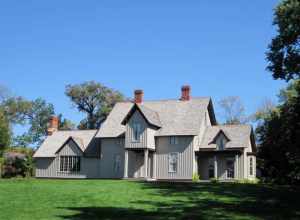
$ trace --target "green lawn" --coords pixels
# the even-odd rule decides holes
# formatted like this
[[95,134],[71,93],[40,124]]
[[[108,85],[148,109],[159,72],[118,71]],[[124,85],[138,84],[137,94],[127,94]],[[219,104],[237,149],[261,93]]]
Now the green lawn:
[[300,219],[300,191],[289,187],[271,187],[258,185],[218,184],[206,184],[152,183],[106,180],[29,180],[16,179],[12,180],[0,180],[0,220],[17,219],[21,220],[84,219],[133,219],[161,219],[211,219],[215,220],[222,219]]

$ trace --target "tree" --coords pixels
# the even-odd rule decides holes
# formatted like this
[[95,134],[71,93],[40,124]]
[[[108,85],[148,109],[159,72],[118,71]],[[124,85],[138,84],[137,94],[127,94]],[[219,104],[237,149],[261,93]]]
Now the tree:
[[225,121],[225,124],[242,124],[246,122],[247,120],[247,118],[245,116],[245,109],[243,104],[241,101],[240,97],[236,96],[231,96],[221,99],[219,102],[220,107],[222,108]]
[[14,138],[14,144],[18,146],[27,146],[31,144],[35,145],[39,145],[43,140],[47,133],[47,126],[50,116],[54,114],[54,106],[51,104],[40,98],[33,101],[28,101],[21,97],[12,97],[5,101],[3,105],[4,112],[11,124],[16,124],[29,125],[28,131],[21,135]]
[[5,148],[9,147],[10,141],[10,130],[9,125],[7,119],[2,111],[0,111],[0,157],[1,157]]
[[292,86],[296,92],[297,90],[297,95],[289,96],[285,102],[280,105],[268,115],[264,118],[264,123],[259,126],[256,131],[257,133],[260,147],[258,156],[262,162],[261,167],[264,176],[267,180],[271,180],[278,183],[300,184],[300,81],[294,81],[288,87],[290,90]]
[[300,0],[284,0],[275,9],[273,25],[277,26],[278,33],[269,46],[267,53],[267,59],[269,63],[267,69],[272,72],[274,79],[283,79],[287,80],[294,79],[299,79],[300,75]]
[[78,127],[81,129],[94,129],[99,127],[101,123],[106,117],[109,113],[116,102],[124,100],[124,96],[119,92],[105,86],[99,83],[93,81],[89,81],[81,84],[73,85],[67,85],[65,93],[70,99],[76,108],[81,112],[86,113],[86,118],[81,121]]
[[62,117],[64,116],[61,114],[58,115],[59,121],[59,128],[57,129],[62,130],[74,130],[76,126],[75,125],[72,121]]
[[273,111],[277,111],[277,107],[276,106],[272,100],[266,98],[266,99],[263,100],[258,108],[255,113],[253,117],[252,117],[254,121],[263,123],[264,119],[268,118],[272,113]]

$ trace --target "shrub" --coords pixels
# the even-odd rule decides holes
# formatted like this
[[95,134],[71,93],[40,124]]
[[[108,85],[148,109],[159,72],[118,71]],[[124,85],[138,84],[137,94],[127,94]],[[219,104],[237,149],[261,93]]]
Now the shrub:
[[244,184],[258,184],[260,182],[259,179],[255,178],[256,179],[240,179],[235,181],[235,183]]
[[218,183],[219,183],[219,179],[217,178],[212,178],[211,177],[210,182],[215,184]]
[[196,173],[194,173],[192,177],[192,181],[194,182],[198,182],[200,179],[200,175]]

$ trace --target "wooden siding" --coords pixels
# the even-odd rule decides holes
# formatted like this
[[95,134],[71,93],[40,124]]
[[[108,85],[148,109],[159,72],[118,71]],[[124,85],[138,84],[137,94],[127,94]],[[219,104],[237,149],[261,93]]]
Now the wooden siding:
[[[125,143],[125,147],[128,148],[146,148],[147,146],[147,123],[142,116],[139,111],[135,111],[133,115],[131,117],[126,126]],[[135,123],[139,123],[141,126],[141,132],[139,141],[133,141],[133,124]]]
[[[109,138],[105,139],[101,139],[101,152],[100,173],[100,178],[123,178],[124,172],[124,159],[125,155],[124,148],[124,138]],[[120,155],[121,159],[120,163],[121,165],[119,170],[117,172],[114,168],[115,160],[116,155]]]
[[[212,162],[214,159],[214,154],[209,155],[201,155],[201,152],[198,158],[198,159],[200,179],[204,180],[208,180],[209,178],[208,173],[209,163],[210,159]],[[234,153],[229,155],[227,154],[225,155],[219,154],[216,156],[217,160],[217,164],[218,178],[221,179],[227,179],[226,171],[227,167],[226,166],[226,162],[227,158],[231,158],[235,160],[236,156]],[[238,155],[237,160],[234,165],[235,169],[235,179],[242,179],[243,177],[243,170],[242,155]]]
[[[159,179],[182,179],[182,180],[186,179],[191,180],[193,172],[193,158],[194,154],[193,145],[193,136],[178,136],[178,145],[170,145],[169,137],[161,137],[157,138],[156,155],[156,178]],[[169,161],[169,153],[173,152],[178,153],[178,167],[176,173],[171,173],[168,171]]]
[[[86,158],[82,156],[82,152],[80,150],[72,140],[60,150],[55,158],[36,158],[36,177],[53,178],[99,178],[99,172],[100,160],[95,158]],[[65,172],[60,172],[60,164],[59,157],[62,156],[81,156],[81,168],[80,172],[73,173]]]
[[[156,130],[148,125],[147,123],[139,111],[135,111],[129,120],[126,126],[125,143],[125,147],[130,149],[147,148],[151,149],[155,149],[155,137],[154,137]],[[141,126],[141,131],[140,140],[138,141],[134,141],[133,138],[133,124],[138,122]]]

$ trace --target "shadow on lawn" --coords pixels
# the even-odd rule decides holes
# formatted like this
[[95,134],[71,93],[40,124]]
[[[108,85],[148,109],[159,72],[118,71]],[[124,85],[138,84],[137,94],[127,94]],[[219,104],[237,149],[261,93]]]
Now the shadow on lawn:
[[[106,220],[149,219],[161,220],[164,219],[202,220],[211,219],[251,219],[255,218],[270,219],[300,219],[299,190],[293,190],[281,187],[277,188],[257,185],[223,184],[199,184],[177,183],[153,183],[141,182],[142,186],[146,191],[151,189],[151,193],[154,193],[154,199],[133,201],[137,206],[144,205],[153,207],[152,211],[148,211],[144,209],[113,207],[81,207],[77,208],[71,207],[65,209],[75,211],[78,213],[70,216],[60,216],[64,219],[75,220],[92,219]],[[155,196],[170,198],[166,200],[156,201]]]

